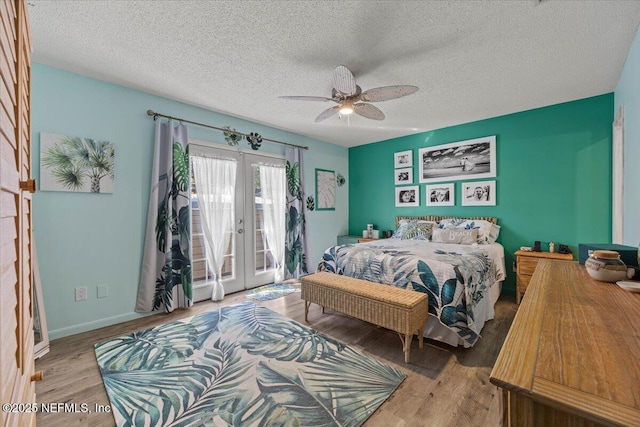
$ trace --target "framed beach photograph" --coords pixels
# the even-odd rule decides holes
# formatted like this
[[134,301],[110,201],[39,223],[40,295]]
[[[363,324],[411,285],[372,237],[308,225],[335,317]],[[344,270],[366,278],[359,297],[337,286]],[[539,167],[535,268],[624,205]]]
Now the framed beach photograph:
[[426,206],[455,206],[455,187],[454,183],[445,183],[447,184],[442,184],[426,185]]
[[496,177],[496,140],[495,135],[486,137],[429,147],[420,149],[418,158],[419,166],[419,182],[423,183],[453,180]]
[[395,169],[395,185],[413,184],[413,168],[404,168],[402,169]]
[[414,186],[395,187],[395,201],[396,199],[395,207],[400,207],[419,206],[419,186]]
[[317,211],[324,210],[335,210],[335,200],[336,182],[335,171],[320,169],[315,169],[316,179],[316,196],[315,207]]
[[496,206],[496,181],[480,181],[476,182],[462,182],[462,206]]
[[398,168],[413,167],[412,156],[412,150],[406,150],[408,151],[398,152],[394,153],[394,167]]

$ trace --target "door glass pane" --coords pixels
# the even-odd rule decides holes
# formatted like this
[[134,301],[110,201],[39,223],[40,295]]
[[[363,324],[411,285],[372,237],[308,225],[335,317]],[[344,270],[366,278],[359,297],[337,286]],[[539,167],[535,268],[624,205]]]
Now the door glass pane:
[[[196,189],[194,177],[192,176],[191,200],[192,204],[192,219],[191,223],[192,227],[192,252],[193,278],[194,284],[198,284],[210,282],[214,279],[213,271],[207,260],[205,238],[198,202],[198,195]],[[235,265],[236,261],[235,252],[235,240],[236,236],[234,231],[230,229],[226,233],[231,235],[228,247],[226,251],[225,258],[222,268],[222,280],[235,278]],[[233,205],[229,207],[233,210]]]
[[257,164],[253,164],[253,174],[254,206],[255,228],[255,232],[254,236],[256,249],[254,254],[255,258],[255,264],[256,272],[268,271],[274,269],[274,263],[268,246],[268,242],[263,232],[263,203],[264,203],[261,186],[260,177],[260,166]]

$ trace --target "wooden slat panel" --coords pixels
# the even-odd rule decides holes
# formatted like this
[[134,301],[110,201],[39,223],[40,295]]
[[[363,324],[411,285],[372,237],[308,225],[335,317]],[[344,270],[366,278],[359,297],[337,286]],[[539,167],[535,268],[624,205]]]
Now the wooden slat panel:
[[4,191],[0,195],[0,218],[11,217],[15,217],[17,214],[17,210],[15,196],[14,194]]
[[29,22],[28,7],[22,7],[21,20],[21,25],[22,25],[20,33],[24,36],[24,44],[26,53],[25,58],[28,64],[30,62],[30,55],[32,51],[32,41],[30,33]]
[[[0,144],[8,146],[2,148],[2,153],[1,157],[7,159],[10,164],[17,164],[17,156],[15,147],[16,143],[15,134],[10,132],[5,132],[5,129],[0,129]],[[12,161],[8,160],[13,157]]]
[[14,218],[9,217],[0,219],[0,242],[2,242],[0,246],[4,246],[8,242],[12,242],[16,239],[17,235]]
[[[11,140],[5,132],[0,132],[0,158],[5,159],[8,164],[13,166],[10,170],[17,170],[16,150],[12,144]],[[16,135],[10,135],[14,139]]]
[[7,83],[4,77],[6,72],[3,66],[4,62],[0,58],[0,73],[2,74],[2,78],[0,84],[0,102],[7,113],[7,114],[12,122],[13,123],[15,108],[15,102],[12,98],[7,87]]
[[15,128],[14,124],[4,108],[0,108],[0,126],[3,132],[7,137],[7,139],[13,146],[15,149],[17,147],[15,133],[12,135],[7,131]]
[[10,192],[17,193],[19,190],[19,176],[15,169],[16,169],[15,162],[12,164],[4,159],[5,158],[0,157],[0,189]]
[[15,19],[16,14],[16,10],[14,1],[6,2],[8,3],[7,8],[7,10],[10,16],[11,17]]
[[15,240],[6,242],[0,245],[0,251],[3,253],[0,253],[0,271],[4,271],[5,269],[9,267],[9,264],[14,265],[17,258],[16,257],[15,244]]
[[0,27],[0,31],[6,39],[8,41],[8,45],[10,49],[6,51],[6,55],[12,58],[16,58],[15,40],[16,40],[15,33],[15,13],[5,13],[8,11],[7,6],[8,2],[4,1],[0,3]]
[[[16,263],[17,257],[15,250],[15,244],[10,243],[3,246],[3,252],[0,256],[0,262],[2,274],[1,276],[3,284],[3,293],[5,287],[9,287],[14,288],[9,284],[14,283],[14,285],[17,281]],[[14,249],[11,250],[12,246]],[[3,306],[4,308],[4,301]]]
[[0,67],[3,89],[3,93],[6,91],[8,99],[3,101],[9,104],[15,104],[15,77],[12,73],[13,68],[12,63],[4,54],[4,46],[2,46],[4,41],[0,36]]

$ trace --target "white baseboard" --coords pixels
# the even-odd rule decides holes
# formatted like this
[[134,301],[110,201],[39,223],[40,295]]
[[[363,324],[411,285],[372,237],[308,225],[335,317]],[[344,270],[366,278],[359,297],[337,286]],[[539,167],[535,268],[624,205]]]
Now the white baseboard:
[[49,339],[53,340],[80,333],[85,332],[120,323],[145,317],[152,314],[156,314],[158,312],[148,313],[142,313],[132,312],[101,319],[89,322],[49,331]]

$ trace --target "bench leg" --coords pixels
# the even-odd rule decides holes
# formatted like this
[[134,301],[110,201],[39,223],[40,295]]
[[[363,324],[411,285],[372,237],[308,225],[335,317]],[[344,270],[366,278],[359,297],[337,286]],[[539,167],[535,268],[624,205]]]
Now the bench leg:
[[423,347],[424,335],[423,337],[424,326],[421,328],[420,328],[417,332],[419,343],[419,348],[422,349]]
[[308,315],[309,309],[311,302],[305,300],[305,322],[308,322]]
[[405,363],[409,363],[410,359],[410,350],[413,334],[414,333],[406,333],[405,336],[404,345]]

